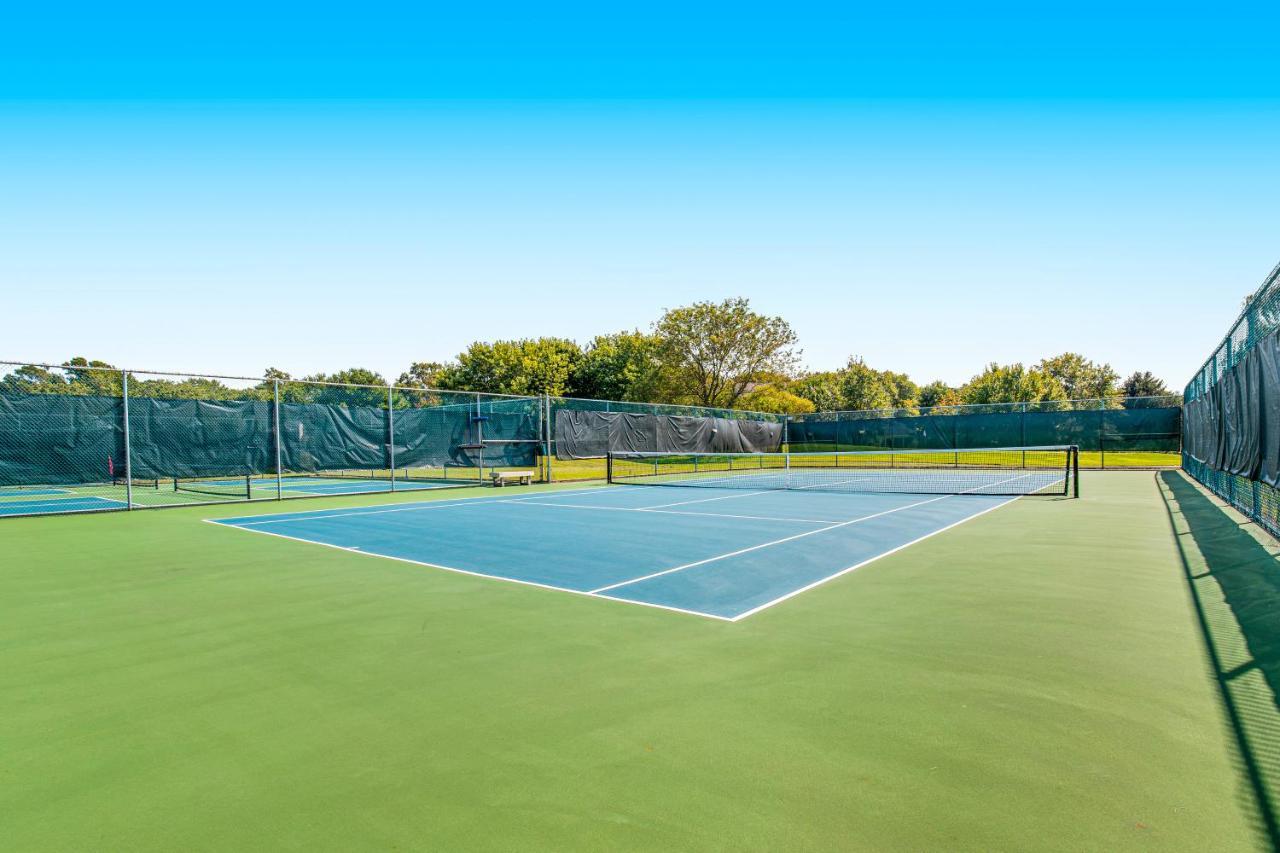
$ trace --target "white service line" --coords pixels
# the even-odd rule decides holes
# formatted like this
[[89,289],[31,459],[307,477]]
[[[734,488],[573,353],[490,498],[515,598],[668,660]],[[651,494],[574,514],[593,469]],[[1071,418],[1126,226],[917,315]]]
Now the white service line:
[[955,495],[944,495],[837,523],[811,531],[807,531],[732,552],[674,567],[591,590],[592,593],[599,593],[695,567],[741,555],[747,553],[829,531],[949,498]]
[[[777,492],[779,490],[773,489],[738,493],[708,498],[703,498],[642,507],[644,509],[657,509],[699,503],[718,501],[728,499],[748,497],[756,495],[768,494]],[[697,488],[697,486],[678,486],[681,488]]]
[[[363,551],[356,547],[342,546],[294,536],[232,525],[220,524],[222,526],[313,545],[317,545],[363,556],[384,559],[466,575],[578,595],[627,604],[639,604],[648,607],[727,622],[733,621],[730,617],[655,603],[631,600],[596,594],[592,592],[501,575],[491,574],[373,552]],[[206,523],[219,524],[215,519],[204,519]]]
[[916,539],[875,555],[857,564],[850,566],[804,586],[794,590],[733,617],[729,621],[736,622],[812,589],[904,549],[1007,505],[1017,500],[1019,496],[1014,496],[1000,503],[921,536]]
[[524,506],[536,506],[557,507],[574,509],[662,514],[669,514],[710,518],[725,518],[785,522],[794,522],[829,525],[840,523],[833,519],[817,519],[745,515],[656,509],[648,507],[624,507],[581,505],[539,501],[535,502],[522,502]]

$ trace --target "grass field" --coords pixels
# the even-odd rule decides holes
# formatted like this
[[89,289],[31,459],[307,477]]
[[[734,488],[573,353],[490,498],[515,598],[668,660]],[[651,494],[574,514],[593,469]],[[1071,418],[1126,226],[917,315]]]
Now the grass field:
[[[1278,638],[1275,549],[1175,471],[1086,474],[1080,500],[1020,500],[745,620],[727,623],[440,571],[201,523],[206,517],[280,511],[274,503],[0,521],[0,773],[1,831],[9,850],[313,849],[1206,850],[1270,849],[1280,736],[1275,699]],[[379,505],[405,500],[401,494],[294,501],[289,509]],[[467,492],[414,495],[456,500]]]

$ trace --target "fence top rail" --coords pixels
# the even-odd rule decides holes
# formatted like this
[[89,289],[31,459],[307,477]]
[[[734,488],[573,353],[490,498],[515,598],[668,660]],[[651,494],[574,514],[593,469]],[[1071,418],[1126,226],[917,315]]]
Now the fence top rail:
[[[961,404],[942,406],[925,406],[854,410],[826,410],[788,416],[793,420],[838,416],[865,417],[892,417],[901,415],[916,416],[973,409],[982,409],[987,411],[1000,410],[1011,412],[1030,411],[1036,408],[1057,407],[1069,407],[1058,411],[1085,411],[1106,409],[1117,403],[1123,409],[1125,403],[1143,401],[1162,402],[1165,406],[1150,406],[1150,408],[1166,407],[1171,408],[1179,407],[1182,402],[1182,394],[1173,394],[1129,397],[1097,398],[1078,398],[1063,400],[1024,401],[992,403]],[[1086,407],[1080,404],[1094,404]]]
[[212,379],[249,382],[312,385],[335,387],[406,391],[417,393],[431,393],[467,395],[479,398],[492,397],[523,400],[539,399],[542,395],[522,395],[416,386],[402,386],[389,383],[385,385],[335,382],[295,378],[255,377],[128,368],[44,363],[8,360],[0,360],[0,364],[16,367],[35,367],[45,369],[81,371],[97,371],[106,373],[153,376],[163,376],[202,379]]
[[780,420],[789,417],[784,413],[768,412],[701,405],[635,401],[622,401],[606,399],[549,395],[551,403],[563,402],[646,407],[656,409],[707,412],[741,416],[753,416],[757,419],[767,419]]

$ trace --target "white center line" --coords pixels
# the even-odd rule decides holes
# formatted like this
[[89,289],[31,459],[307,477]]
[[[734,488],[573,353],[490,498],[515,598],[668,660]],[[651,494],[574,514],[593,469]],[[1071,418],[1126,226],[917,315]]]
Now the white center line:
[[767,490],[753,491],[707,498],[703,498],[643,507],[645,509],[657,509],[691,504],[717,501],[736,498],[750,497],[750,496],[774,493],[779,490],[773,489]]
[[596,594],[695,567],[726,559],[780,544],[829,531],[949,498],[955,495],[944,495],[837,523],[815,530],[807,531],[732,552],[670,568],[639,577],[626,580],[591,590],[591,593]]

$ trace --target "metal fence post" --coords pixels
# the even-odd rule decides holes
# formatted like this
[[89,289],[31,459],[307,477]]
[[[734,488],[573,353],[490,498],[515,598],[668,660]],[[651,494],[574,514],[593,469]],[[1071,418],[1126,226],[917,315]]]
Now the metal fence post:
[[122,369],[122,394],[124,437],[126,496],[127,510],[133,510],[132,489],[131,443],[128,389],[128,372]]
[[480,393],[477,393],[475,397],[476,409],[475,432],[475,440],[478,447],[479,474],[478,480],[482,485],[484,477],[484,450],[483,427],[481,401]]
[[282,500],[283,495],[282,474],[282,436],[280,424],[280,382],[276,378],[273,382],[274,409],[273,426],[275,445],[275,464],[276,470],[277,500]]
[[545,449],[545,476],[547,484],[553,482],[552,463],[552,437],[553,425],[551,419],[550,394],[544,394],[543,405],[543,418]]
[[394,493],[396,484],[395,475],[396,470],[395,451],[395,435],[393,393],[393,386],[388,385],[387,393],[388,419],[388,448],[390,471],[390,490]]

